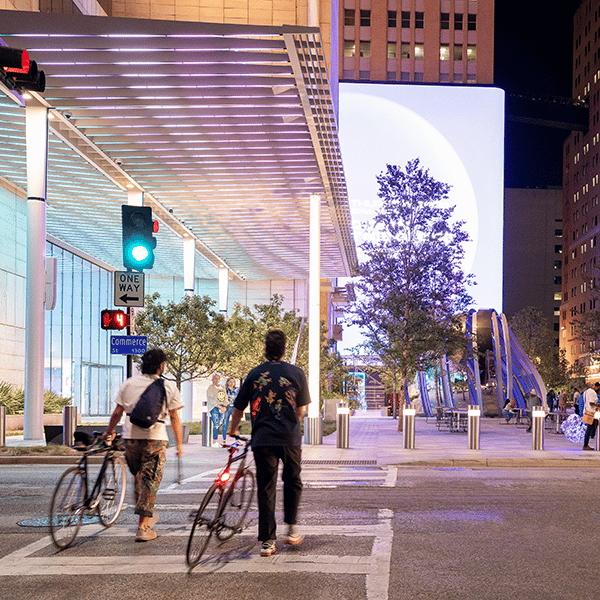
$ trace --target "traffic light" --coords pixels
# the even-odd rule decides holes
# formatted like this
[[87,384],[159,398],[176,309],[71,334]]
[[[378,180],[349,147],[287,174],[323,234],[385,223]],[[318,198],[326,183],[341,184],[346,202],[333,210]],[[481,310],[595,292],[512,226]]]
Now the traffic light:
[[143,271],[145,269],[152,269],[154,264],[154,251],[157,241],[153,236],[154,230],[154,224],[152,218],[152,212],[150,207],[122,205],[123,256],[123,263],[125,268],[129,270]]
[[124,311],[117,309],[106,309],[101,311],[101,328],[105,330],[120,330],[125,329],[128,325],[128,315]]
[[23,90],[21,89],[44,92],[45,88],[45,75],[44,71],[39,70],[36,62],[30,60],[27,50],[16,49],[0,45],[0,79],[12,89]]

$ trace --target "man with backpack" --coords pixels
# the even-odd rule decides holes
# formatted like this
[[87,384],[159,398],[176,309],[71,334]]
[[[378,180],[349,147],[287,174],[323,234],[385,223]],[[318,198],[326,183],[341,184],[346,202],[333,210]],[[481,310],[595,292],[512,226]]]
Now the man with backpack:
[[153,528],[156,521],[154,514],[154,506],[158,489],[163,475],[168,437],[165,421],[166,417],[170,416],[172,430],[176,440],[177,454],[180,458],[183,454],[182,431],[179,411],[183,406],[178,388],[171,382],[160,379],[166,367],[166,355],[161,349],[150,349],[141,358],[141,375],[131,377],[123,383],[115,400],[117,405],[113,412],[107,429],[103,436],[105,440],[112,438],[114,429],[125,412],[126,417],[123,429],[123,437],[125,441],[125,457],[129,468],[135,479],[135,513],[139,515],[139,522],[135,542],[145,542],[156,538],[157,534]]

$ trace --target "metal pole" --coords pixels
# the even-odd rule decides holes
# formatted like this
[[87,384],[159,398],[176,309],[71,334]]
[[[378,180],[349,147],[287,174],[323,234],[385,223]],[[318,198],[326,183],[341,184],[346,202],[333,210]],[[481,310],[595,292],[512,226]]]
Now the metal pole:
[[532,422],[532,446],[533,450],[544,450],[544,428],[545,412],[542,407],[534,407],[531,414]]
[[77,425],[77,406],[65,406],[63,409],[63,445],[70,447],[74,445],[74,435]]
[[478,406],[474,405],[470,405],[468,411],[468,430],[469,450],[480,450],[480,422],[481,412]]
[[338,404],[337,411],[337,448],[349,448],[349,407],[347,403],[342,401]]
[[403,449],[414,449],[415,445],[415,420],[416,410],[409,405],[404,405],[402,413],[403,433]]
[[210,417],[208,411],[208,405],[207,401],[203,401],[202,406],[202,446],[207,447],[211,445],[211,437],[210,433],[211,427],[211,422]]
[[319,417],[304,417],[304,443],[306,444],[317,445],[322,444],[322,419]]
[[6,445],[6,406],[0,406],[0,448]]

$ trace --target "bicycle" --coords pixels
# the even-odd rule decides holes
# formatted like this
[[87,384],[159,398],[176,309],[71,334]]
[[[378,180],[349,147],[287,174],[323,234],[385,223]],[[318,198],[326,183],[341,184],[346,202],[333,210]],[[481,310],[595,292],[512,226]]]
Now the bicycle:
[[[126,464],[122,455],[123,443],[120,436],[116,436],[109,445],[102,441],[100,432],[95,432],[91,435],[85,434],[87,444],[73,447],[83,452],[77,465],[66,470],[57,483],[50,506],[50,533],[55,546],[62,550],[73,542],[80,528],[84,514],[96,512],[102,525],[108,529],[117,519],[123,506],[126,489]],[[104,459],[93,487],[89,493],[88,457],[105,452]]]
[[[191,569],[197,565],[206,549],[213,532],[220,541],[225,541],[231,538],[234,534],[242,531],[243,525],[250,507],[255,489],[255,478],[253,473],[246,465],[246,460],[250,444],[250,439],[239,436],[234,436],[237,441],[229,445],[223,443],[222,447],[227,449],[229,454],[227,464],[220,472],[214,482],[206,493],[195,515],[186,550],[186,562]],[[240,461],[237,471],[232,476],[231,469],[231,464]],[[235,453],[241,448],[241,453],[234,457]]]

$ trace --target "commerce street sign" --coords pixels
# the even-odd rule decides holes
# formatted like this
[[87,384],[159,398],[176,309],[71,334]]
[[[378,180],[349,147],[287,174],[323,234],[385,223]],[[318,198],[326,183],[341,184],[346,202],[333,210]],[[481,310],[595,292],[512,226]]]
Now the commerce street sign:
[[133,355],[141,355],[145,353],[147,349],[147,336],[113,335],[110,339],[110,354]]

